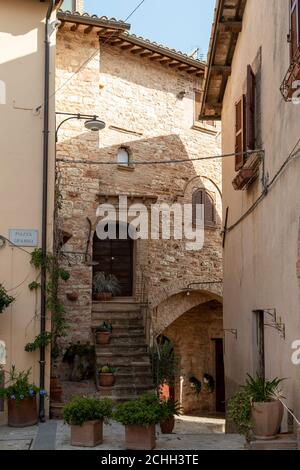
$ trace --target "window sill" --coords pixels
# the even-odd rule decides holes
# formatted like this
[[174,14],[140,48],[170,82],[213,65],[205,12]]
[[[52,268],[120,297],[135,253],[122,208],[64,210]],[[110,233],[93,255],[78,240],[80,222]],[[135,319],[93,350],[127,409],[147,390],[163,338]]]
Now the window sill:
[[211,135],[215,135],[219,132],[218,131],[214,126],[205,125],[201,123],[196,121],[193,125],[192,128],[194,130],[206,133]]
[[259,173],[259,169],[261,161],[261,155],[258,153],[254,153],[250,155],[247,161],[244,165],[238,172],[232,183],[233,186],[236,191],[247,189],[257,177]]
[[132,165],[127,166],[123,165],[119,165],[121,164],[117,165],[117,169],[121,171],[127,171],[131,172],[134,171],[135,167]]

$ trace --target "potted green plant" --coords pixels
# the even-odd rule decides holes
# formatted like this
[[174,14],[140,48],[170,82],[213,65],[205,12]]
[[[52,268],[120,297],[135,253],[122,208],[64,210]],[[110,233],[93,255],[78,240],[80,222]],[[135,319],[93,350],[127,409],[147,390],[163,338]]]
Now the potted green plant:
[[98,301],[105,301],[109,300],[114,296],[120,294],[121,291],[119,282],[117,278],[112,274],[106,274],[103,272],[97,272],[93,278],[93,291],[94,299]]
[[99,370],[99,385],[103,387],[111,387],[114,385],[115,381],[115,375],[116,369],[109,364],[108,364],[104,366],[102,366]]
[[111,323],[105,321],[95,329],[95,334],[96,344],[102,345],[106,345],[109,344],[112,333],[113,328],[111,324]]
[[5,387],[0,389],[0,398],[6,398],[8,403],[8,425],[14,427],[22,427],[31,426],[37,423],[38,419],[37,410],[37,395],[46,395],[45,391],[40,389],[34,384],[29,382],[30,369],[26,371],[17,372],[15,366],[13,365],[10,370],[8,383]]
[[160,425],[161,433],[164,434],[171,434],[173,431],[175,424],[175,416],[179,416],[181,412],[181,408],[179,402],[173,400],[173,399],[170,399],[166,400],[161,400],[160,403],[161,416],[160,421]]
[[103,421],[107,422],[111,418],[113,411],[113,401],[106,399],[100,400],[95,398],[81,397],[74,397],[69,403],[64,406],[63,413],[64,421],[71,426],[71,445],[75,446],[90,447],[95,447],[103,442]]
[[[180,374],[180,363],[179,356],[174,351],[173,344],[169,341],[167,341],[163,338],[159,338],[150,350],[151,367],[152,371],[154,385],[157,391],[158,395],[165,395],[165,397],[175,399],[175,383]],[[168,393],[164,393],[165,389],[167,389]]]
[[132,450],[149,450],[154,449],[156,444],[155,425],[160,422],[161,414],[160,401],[155,394],[148,393],[135,400],[129,401],[118,405],[114,413],[114,419],[125,426],[125,444],[127,449]]
[[7,291],[6,290],[2,284],[0,284],[0,313],[1,313],[16,299],[13,297],[8,295]]
[[272,380],[267,380],[259,376],[253,379],[249,374],[245,385],[229,400],[228,407],[228,416],[235,424],[238,432],[245,434],[246,438],[249,439],[252,431],[256,439],[271,439],[275,438],[280,428],[283,415],[283,405],[279,399],[280,397],[279,385],[284,379],[276,378]]

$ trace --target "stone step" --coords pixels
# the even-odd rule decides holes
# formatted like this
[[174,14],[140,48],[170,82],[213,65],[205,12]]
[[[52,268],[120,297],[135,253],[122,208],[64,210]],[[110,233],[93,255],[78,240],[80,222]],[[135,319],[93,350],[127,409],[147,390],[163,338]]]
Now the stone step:
[[[137,354],[135,353],[131,355],[127,353],[121,354],[115,355],[117,354],[105,353],[96,353],[96,361],[98,368],[107,364],[109,364],[114,367],[118,369],[123,366],[132,366],[133,359],[139,358],[142,362],[147,362],[148,357],[146,354],[142,353]],[[150,360],[147,366],[150,367]]]
[[126,314],[121,314],[117,313],[113,315],[104,314],[95,312],[92,312],[92,328],[95,328],[105,321],[111,323],[114,328],[125,328],[129,327],[142,328],[144,327],[142,317],[134,313],[130,314],[124,313]]
[[139,312],[140,314],[141,308],[141,304],[138,302],[123,299],[125,300],[119,299],[121,300],[113,300],[105,302],[101,302],[93,301],[92,310],[93,312],[104,313],[119,313],[117,312],[130,313]]
[[132,372],[134,371],[129,372],[117,371],[115,374],[116,381],[116,385],[125,385],[129,384],[146,385],[152,385],[153,380],[151,371],[147,371],[136,373]]
[[119,355],[128,355],[132,356],[138,354],[147,354],[148,348],[145,342],[141,342],[137,344],[111,344],[111,343],[107,345],[96,345],[96,355],[110,354],[118,356]]
[[297,450],[297,440],[295,434],[279,434],[276,439],[268,440],[254,440],[250,442],[249,446],[250,450]]
[[[113,332],[109,345],[114,346],[127,346],[127,345],[131,346],[135,345],[136,346],[141,346],[145,345],[145,339],[144,334],[136,334],[138,333],[132,334],[121,334],[115,333]],[[100,347],[102,346],[100,345],[96,345]]]
[[153,384],[145,385],[136,385],[130,384],[128,385],[115,385],[112,387],[104,387],[98,386],[98,391],[100,392],[100,396],[111,397],[109,398],[116,399],[121,398],[125,396],[127,397],[129,396],[136,397],[148,391],[153,390]]

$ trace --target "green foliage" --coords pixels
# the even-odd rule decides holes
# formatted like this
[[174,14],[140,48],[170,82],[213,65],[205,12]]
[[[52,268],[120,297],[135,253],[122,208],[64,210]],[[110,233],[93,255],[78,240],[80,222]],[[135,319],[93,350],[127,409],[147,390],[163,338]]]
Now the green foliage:
[[6,290],[2,284],[0,284],[0,313],[1,313],[16,299],[13,297],[8,295]]
[[[57,257],[48,252],[44,258],[42,251],[39,247],[33,251],[31,255],[31,264],[37,269],[45,268],[47,272],[46,295],[46,301],[47,309],[52,313],[52,357],[54,358],[58,356],[60,351],[59,352],[58,340],[60,337],[65,336],[68,326],[64,318],[65,309],[58,297],[59,280],[66,281],[70,278],[70,273],[58,265]],[[35,289],[40,285],[33,281],[29,286],[30,289]]]
[[93,280],[93,292],[96,293],[111,293],[112,295],[116,295],[120,293],[121,292],[120,285],[119,281],[118,280],[115,276],[111,274],[107,274],[107,275],[103,272],[99,272],[94,275]]
[[36,290],[41,287],[41,284],[35,281],[31,282],[28,286],[29,290],[34,291],[32,290]]
[[70,425],[83,425],[85,422],[94,420],[103,419],[107,421],[112,417],[114,404],[112,400],[108,399],[99,400],[95,398],[81,397],[74,397],[69,403],[64,406],[63,413],[63,417],[66,423]]
[[63,356],[63,360],[64,362],[73,363],[76,356],[81,357],[87,356],[94,355],[95,351],[95,347],[89,343],[85,343],[83,344],[79,342],[75,343],[71,343],[67,349],[66,350]]
[[137,425],[147,427],[151,425],[159,423],[162,415],[160,414],[162,413],[160,404],[159,400],[155,394],[145,394],[138,399],[126,402],[118,405],[114,413],[114,419],[124,425]]
[[30,368],[26,371],[17,372],[15,366],[13,365],[9,373],[9,377],[8,386],[0,389],[0,398],[9,398],[18,402],[23,400],[27,398],[33,397],[40,393],[41,394],[45,395],[45,391],[41,390],[34,384],[29,382],[29,377],[31,370]]
[[239,433],[243,434],[248,438],[252,428],[251,417],[251,407],[254,402],[267,402],[275,400],[280,396],[279,387],[280,383],[285,379],[280,379],[276,378],[272,380],[268,380],[258,375],[254,378],[247,374],[246,384],[229,400],[227,411],[228,418],[233,421]]
[[109,364],[106,365],[101,367],[100,366],[99,373],[109,373],[114,374],[116,372],[116,368],[113,367]]
[[103,323],[98,326],[95,330],[97,332],[108,332],[112,333],[113,328],[111,324],[111,323],[104,321]]
[[252,402],[267,402],[272,401],[277,398],[280,394],[279,390],[279,386],[284,379],[275,378],[269,381],[263,378],[258,375],[254,378],[248,374],[246,381],[245,390],[250,394]]
[[162,420],[167,419],[175,415],[178,416],[182,413],[182,409],[178,401],[175,401],[171,399],[167,399],[169,400],[161,400],[160,402],[161,418]]
[[51,332],[46,331],[41,334],[35,337],[34,341],[31,343],[27,343],[25,347],[25,351],[28,352],[33,352],[37,350],[44,346],[44,347],[48,346],[51,342],[53,336]]
[[166,384],[170,386],[174,386],[176,378],[178,377],[180,372],[179,363],[179,358],[174,352],[172,343],[167,341],[160,340],[151,348],[150,353],[151,364],[153,379],[154,384],[157,389],[164,384]]
[[227,415],[230,420],[232,420],[236,427],[237,432],[244,435],[248,438],[250,432],[252,428],[251,419],[251,397],[248,391],[244,390],[239,391],[229,400],[227,410]]
[[189,378],[189,380],[190,384],[194,392],[198,395],[201,393],[202,386],[201,381],[196,378],[196,377],[193,376]]

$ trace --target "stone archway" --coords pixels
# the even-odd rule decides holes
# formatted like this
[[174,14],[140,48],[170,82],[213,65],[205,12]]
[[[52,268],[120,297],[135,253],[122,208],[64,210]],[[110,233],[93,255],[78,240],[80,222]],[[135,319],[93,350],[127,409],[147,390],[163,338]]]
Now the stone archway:
[[[225,398],[224,381],[223,356],[220,359],[220,344],[222,353],[223,329],[223,322],[222,299],[218,294],[205,291],[197,291],[193,292],[179,292],[159,304],[155,310],[153,320],[154,336],[162,335],[168,338],[173,344],[175,353],[178,355],[180,363],[180,376],[177,381],[175,389],[175,399],[180,402],[185,414],[199,415],[203,413],[214,413],[218,411],[223,411]],[[197,385],[201,384],[201,390],[198,394],[195,387],[195,380]],[[209,377],[214,386],[208,385],[204,379]]]

